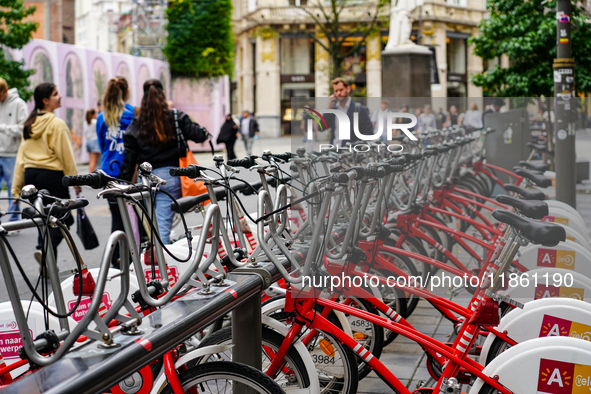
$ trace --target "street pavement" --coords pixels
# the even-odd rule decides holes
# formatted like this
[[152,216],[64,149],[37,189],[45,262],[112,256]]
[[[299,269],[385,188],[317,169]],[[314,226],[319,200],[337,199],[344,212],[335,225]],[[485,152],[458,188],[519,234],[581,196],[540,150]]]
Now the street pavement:
[[[429,382],[429,375],[425,366],[426,359],[422,350],[415,342],[399,336],[391,345],[385,348],[380,359],[411,391],[424,382]],[[95,197],[98,191],[84,187],[83,194],[90,201],[86,211],[102,245],[93,250],[87,251],[83,249],[76,235],[74,237],[80,249],[83,260],[91,268],[99,266],[105,242],[110,234],[110,212],[106,201]],[[444,319],[426,301],[421,301],[409,322],[422,332],[442,342],[453,340],[450,336],[452,329],[451,323]],[[29,278],[37,278],[39,267],[33,258],[33,254],[37,240],[36,229],[23,230],[19,235],[7,238],[15,250]],[[260,155],[265,148],[278,153],[292,150],[292,143],[299,146],[300,140],[287,138],[260,139],[254,144],[253,154]],[[588,226],[591,225],[591,180],[577,186],[577,208],[584,218]],[[374,394],[389,393],[393,391],[372,372],[367,378],[360,382],[358,394]],[[577,134],[577,158],[591,161],[591,134],[580,130]],[[75,266],[66,245],[63,241],[58,250],[58,263],[60,272],[66,273]],[[194,153],[200,165],[213,166],[212,153]],[[242,169],[238,175],[248,182],[258,182],[258,173]],[[22,298],[30,298],[31,294],[26,287],[23,280],[17,275]],[[246,207],[250,212],[256,212],[256,199],[251,197],[244,200]],[[189,226],[200,223],[200,217],[194,213],[185,217]],[[467,292],[457,294],[454,300],[465,306],[468,301]],[[452,299],[451,289],[439,288],[436,294]],[[236,148],[236,153],[239,158],[245,156],[243,144],[239,141]],[[7,301],[8,297],[4,286],[0,286],[0,302]],[[462,254],[458,249],[453,252],[464,261],[470,263],[468,256]],[[88,167],[83,165],[78,167],[81,174],[88,173]],[[6,201],[0,201],[0,210],[7,209]],[[6,192],[0,192],[0,197],[6,197]],[[176,231],[182,230],[177,226]]]

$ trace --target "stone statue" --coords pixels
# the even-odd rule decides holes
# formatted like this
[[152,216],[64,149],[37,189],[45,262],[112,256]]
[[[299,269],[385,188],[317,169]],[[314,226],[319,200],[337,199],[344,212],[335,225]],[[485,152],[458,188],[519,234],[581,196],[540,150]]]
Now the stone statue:
[[416,45],[410,39],[412,24],[410,17],[411,12],[417,7],[423,5],[424,0],[392,0],[391,5],[389,36],[388,42],[385,51],[388,51],[400,46]]

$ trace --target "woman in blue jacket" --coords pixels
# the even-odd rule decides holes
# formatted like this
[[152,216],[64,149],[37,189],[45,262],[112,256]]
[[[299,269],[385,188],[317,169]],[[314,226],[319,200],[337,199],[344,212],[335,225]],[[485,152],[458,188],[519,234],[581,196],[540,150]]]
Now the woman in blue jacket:
[[[119,178],[121,168],[124,158],[124,135],[134,116],[134,107],[125,103],[129,97],[128,83],[124,78],[118,77],[110,80],[102,100],[102,111],[97,118],[97,135],[100,148],[102,155],[101,168],[104,172],[113,177]],[[111,231],[124,230],[120,212],[116,200],[111,197],[108,201],[112,219]],[[113,258],[112,264],[115,268],[119,268],[119,253],[117,245]]]

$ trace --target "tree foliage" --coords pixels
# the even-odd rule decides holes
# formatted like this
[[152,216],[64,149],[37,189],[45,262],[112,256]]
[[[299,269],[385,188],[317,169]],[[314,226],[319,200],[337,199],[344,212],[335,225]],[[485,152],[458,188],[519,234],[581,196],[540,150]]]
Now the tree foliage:
[[[16,49],[20,49],[29,42],[32,37],[32,33],[36,31],[39,23],[33,22],[23,22],[24,19],[35,12],[36,6],[25,7],[23,0],[0,0],[0,43],[5,47]],[[7,59],[3,51],[0,49],[0,77],[4,78],[8,83],[9,87],[18,89],[20,95],[24,100],[28,100],[32,95],[32,91],[28,89],[30,83],[28,79],[34,72],[33,70],[26,70],[24,67],[24,61],[15,61]]]
[[[490,16],[479,23],[480,35],[469,39],[469,43],[474,45],[474,54],[485,60],[492,60],[506,54],[509,60],[509,67],[505,68],[496,67],[481,74],[476,74],[471,77],[472,83],[488,90],[491,95],[509,97],[528,97],[553,96],[553,60],[556,56],[556,0],[487,0],[487,6]],[[576,65],[576,89],[580,92],[591,92],[591,29],[590,21],[584,10],[576,1],[572,1],[572,13],[571,17],[572,31],[572,52]]]
[[210,77],[226,75],[231,76],[233,69],[234,44],[232,33],[231,19],[232,5],[231,0],[178,0],[171,3],[167,11],[168,24],[166,28],[168,32],[167,43],[163,51],[170,64],[172,72],[177,74],[198,77]]
[[[373,33],[378,32],[378,27],[386,20],[381,18],[382,10],[391,4],[389,0],[371,0],[363,3],[357,0],[308,0],[307,5],[299,7],[314,21],[316,28],[316,33],[307,33],[318,45],[328,52],[331,61],[330,68],[330,75],[331,79],[342,75],[344,70],[344,63],[345,59],[360,50],[366,43],[366,39]],[[369,17],[369,21],[353,21],[346,17],[354,7],[358,10],[359,19]],[[352,37],[361,37],[350,46],[344,44]]]

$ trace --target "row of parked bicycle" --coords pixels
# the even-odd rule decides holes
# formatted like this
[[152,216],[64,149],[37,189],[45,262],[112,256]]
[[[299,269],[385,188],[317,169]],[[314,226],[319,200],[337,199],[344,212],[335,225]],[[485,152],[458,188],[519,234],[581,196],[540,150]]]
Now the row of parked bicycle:
[[[111,234],[99,269],[86,268],[62,219],[72,210],[89,202],[58,199],[26,186],[20,200],[30,205],[22,214],[30,218],[0,225],[0,265],[11,301],[0,305],[0,321],[14,321],[14,342],[3,341],[0,381],[5,388],[68,355],[99,344],[106,349],[121,345],[115,338],[123,334],[142,338],[141,322],[159,309],[197,294],[212,294],[233,288],[232,270],[257,272],[273,265],[283,278],[262,292],[262,371],[233,361],[231,318],[221,318],[204,330],[186,325],[187,338],[109,389],[111,393],[217,393],[250,391],[260,393],[357,393],[359,381],[373,371],[396,393],[574,393],[591,388],[591,308],[586,301],[591,295],[591,238],[580,213],[564,203],[547,199],[541,188],[552,190],[552,174],[545,166],[522,161],[512,172],[485,162],[482,143],[491,130],[452,129],[422,134],[418,142],[404,141],[404,154],[376,148],[365,152],[342,149],[276,154],[227,161],[216,155],[214,169],[194,165],[171,170],[172,176],[185,176],[206,183],[208,194],[172,201],[172,207],[181,217],[186,237],[168,246],[159,241],[153,199],[163,181],[152,173],[148,162],[137,170],[142,182],[134,184],[114,179],[99,171],[87,175],[63,177],[66,186],[88,186],[101,190],[98,196],[116,198],[126,231]],[[423,387],[408,389],[380,359],[383,349],[401,335],[419,344],[426,354],[426,367],[432,379]],[[42,274],[35,285],[29,280],[5,235],[8,231],[37,227],[45,245]],[[422,298],[455,327],[448,342],[439,342],[407,322]],[[61,283],[47,230],[51,226],[61,228],[70,246],[76,267],[74,275]],[[18,268],[35,300],[21,300],[12,267]],[[447,276],[454,285],[453,295],[467,294],[466,303],[439,295]],[[252,185],[235,176],[239,167],[259,172],[260,182]],[[149,240],[139,244],[129,206],[133,208]],[[203,224],[189,229],[183,216],[190,212],[201,215]],[[115,245],[120,247],[121,271],[109,267]],[[257,213],[244,208],[256,198]]]

